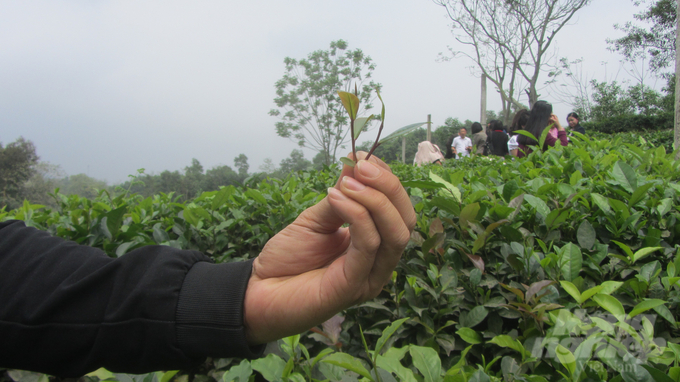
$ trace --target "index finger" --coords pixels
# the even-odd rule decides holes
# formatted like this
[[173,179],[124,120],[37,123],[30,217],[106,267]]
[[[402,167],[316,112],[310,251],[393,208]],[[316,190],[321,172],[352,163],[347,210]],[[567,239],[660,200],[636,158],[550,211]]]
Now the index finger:
[[410,199],[399,179],[390,170],[376,164],[371,161],[360,160],[357,164],[354,170],[354,178],[365,185],[373,188],[383,193],[394,206],[411,233],[415,227],[416,219],[415,212]]
[[[354,177],[354,172],[355,168],[347,165],[343,165],[343,168],[337,182],[336,183],[335,188],[339,189],[339,185],[341,180],[346,176]],[[392,172],[389,166],[380,159],[374,155],[370,155],[369,162],[373,163],[390,172]],[[353,153],[348,153],[347,157],[357,162],[364,159],[368,154],[367,152],[363,151],[357,151],[357,159],[355,159]]]

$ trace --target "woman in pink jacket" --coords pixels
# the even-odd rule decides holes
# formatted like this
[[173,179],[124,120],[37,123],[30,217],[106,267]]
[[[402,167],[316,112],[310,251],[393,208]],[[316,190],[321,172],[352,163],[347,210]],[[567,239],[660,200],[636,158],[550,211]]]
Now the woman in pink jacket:
[[[559,141],[562,146],[568,146],[568,141],[565,129],[561,125],[557,116],[552,113],[552,105],[545,101],[537,101],[532,108],[525,129],[535,137],[539,139],[545,128],[550,128],[543,147],[544,152],[549,147],[554,146]],[[521,134],[517,140],[519,146],[518,157],[524,157],[533,151],[534,147],[538,145],[537,141]]]

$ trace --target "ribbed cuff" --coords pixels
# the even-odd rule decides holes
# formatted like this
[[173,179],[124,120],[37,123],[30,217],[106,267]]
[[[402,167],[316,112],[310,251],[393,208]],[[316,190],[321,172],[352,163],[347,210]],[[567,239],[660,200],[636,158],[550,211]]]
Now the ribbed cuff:
[[190,357],[210,357],[223,358],[230,357],[259,358],[264,351],[266,344],[250,347],[246,340],[243,319],[243,306],[245,294],[252,268],[252,259],[251,261],[215,264],[204,262],[195,263],[186,276],[180,292],[177,310],[177,339],[182,350]]

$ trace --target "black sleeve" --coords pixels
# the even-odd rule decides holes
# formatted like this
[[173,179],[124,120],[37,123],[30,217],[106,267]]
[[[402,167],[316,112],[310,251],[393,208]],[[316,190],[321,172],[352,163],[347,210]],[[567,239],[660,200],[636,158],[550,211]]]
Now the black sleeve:
[[142,373],[158,370],[173,370],[197,366],[207,357],[258,357],[265,347],[250,348],[246,342],[243,324],[243,300],[253,262],[212,264],[209,258],[196,251],[179,250],[164,246],[151,246],[140,248],[117,259],[109,258],[101,250],[66,241],[25,225],[19,221],[0,222],[0,367],[36,371],[63,377],[76,377],[101,367],[115,372]]

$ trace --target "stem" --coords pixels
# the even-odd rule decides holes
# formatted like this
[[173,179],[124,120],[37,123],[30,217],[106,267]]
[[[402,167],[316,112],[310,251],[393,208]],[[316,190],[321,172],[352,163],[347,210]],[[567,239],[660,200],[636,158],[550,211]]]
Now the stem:
[[366,160],[368,160],[377,147],[381,146],[380,145],[379,141],[381,133],[383,129],[384,125],[384,121],[381,121],[381,124],[377,135],[376,140],[373,146],[365,159]]
[[351,136],[353,159],[356,163],[358,161],[356,153],[355,141],[354,126],[354,118],[351,118],[350,116]]

